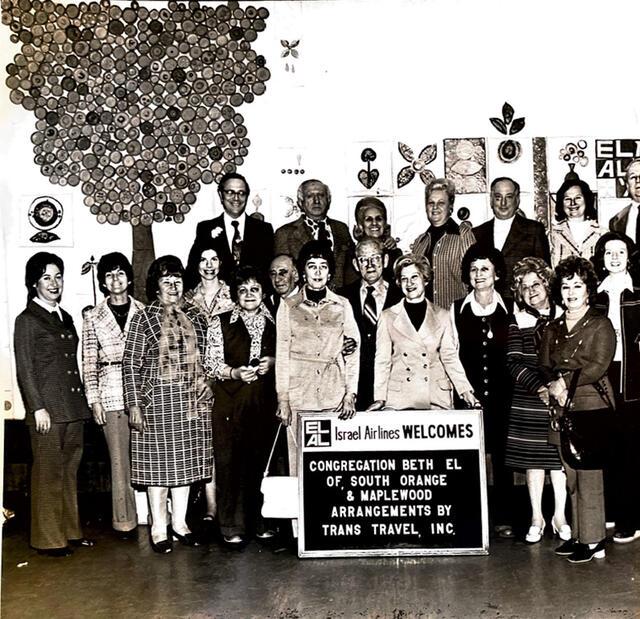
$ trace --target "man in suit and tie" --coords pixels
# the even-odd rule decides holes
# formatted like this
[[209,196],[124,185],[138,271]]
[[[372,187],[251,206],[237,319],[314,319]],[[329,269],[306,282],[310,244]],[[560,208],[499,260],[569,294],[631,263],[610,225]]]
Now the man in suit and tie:
[[360,357],[360,371],[356,406],[357,410],[365,410],[373,401],[374,365],[376,346],[376,334],[378,318],[383,310],[399,302],[402,297],[400,290],[383,279],[383,270],[387,265],[388,257],[381,242],[374,238],[365,238],[356,245],[353,266],[360,276],[359,280],[343,288],[340,294],[348,299],[353,309],[354,316],[359,329],[361,338]]
[[275,234],[275,254],[290,254],[296,261],[303,245],[312,240],[327,240],[331,243],[336,265],[333,287],[338,289],[354,280],[355,276],[349,266],[349,260],[353,255],[353,244],[347,226],[342,222],[326,217],[331,201],[331,194],[328,186],[319,180],[312,179],[302,182],[298,189],[297,202],[302,214],[298,219],[279,228]]
[[521,259],[529,256],[541,258],[550,265],[550,249],[544,226],[539,222],[528,219],[517,213],[520,202],[520,187],[517,182],[507,177],[499,177],[492,182],[490,190],[490,203],[494,214],[494,218],[473,229],[477,243],[500,250],[504,257],[506,269],[506,282],[504,288],[500,291],[503,297],[512,299],[511,285],[513,280],[512,273],[514,265]]
[[640,158],[634,158],[628,165],[626,171],[626,180],[628,192],[631,202],[613,217],[609,220],[609,229],[614,232],[618,232],[626,235],[630,238],[637,244],[640,239],[640,218],[638,217],[640,205]]
[[273,288],[273,293],[267,296],[267,303],[275,316],[281,300],[292,296],[298,292],[299,288],[298,284],[299,278],[297,268],[291,255],[285,254],[280,254],[275,256],[271,262],[268,274]]
[[199,244],[205,239],[214,239],[218,256],[221,262],[219,278],[226,281],[238,266],[252,265],[265,270],[273,255],[273,247],[274,233],[271,224],[252,217],[248,217],[245,212],[250,190],[248,183],[242,175],[234,172],[223,175],[218,184],[218,193],[224,212],[217,217],[210,220],[201,221],[196,227],[196,237],[189,256],[189,263],[191,263],[192,254],[199,251]]

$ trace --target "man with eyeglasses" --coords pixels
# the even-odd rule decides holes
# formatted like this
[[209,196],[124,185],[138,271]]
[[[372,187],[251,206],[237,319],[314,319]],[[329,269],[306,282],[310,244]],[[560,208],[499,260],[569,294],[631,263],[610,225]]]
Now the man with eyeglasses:
[[331,287],[339,289],[344,285],[353,282],[356,276],[350,267],[349,257],[353,255],[353,244],[347,227],[343,222],[326,217],[331,203],[331,193],[327,185],[317,179],[310,179],[305,181],[299,186],[297,194],[297,202],[302,214],[298,219],[279,228],[275,234],[275,254],[290,254],[296,261],[302,247],[311,240],[325,240],[330,242],[334,256],[336,268]]
[[266,271],[273,254],[274,233],[271,224],[245,214],[250,189],[245,177],[234,172],[223,175],[218,184],[218,195],[223,208],[223,213],[214,219],[202,221],[197,225],[196,238],[190,252],[190,264],[192,253],[199,251],[201,242],[207,239],[213,239],[218,257],[221,263],[219,278],[227,282],[232,273],[238,266],[251,265]]
[[640,158],[633,158],[627,166],[625,175],[628,193],[631,203],[626,206],[609,221],[609,229],[614,232],[618,232],[624,234],[633,240],[637,245],[640,240],[640,219],[639,215],[640,203]]
[[384,252],[384,245],[376,238],[365,238],[358,243],[355,250],[355,258],[352,262],[355,269],[360,274],[360,279],[342,289],[339,293],[348,299],[352,307],[355,319],[359,329],[361,338],[360,355],[360,371],[356,406],[357,410],[364,410],[373,403],[374,364],[376,349],[376,333],[378,320],[383,310],[399,302],[403,296],[397,286],[386,281],[382,276],[389,258]]
[[511,290],[513,266],[521,259],[527,257],[535,257],[543,259],[547,264],[551,264],[550,249],[544,226],[539,222],[526,218],[519,212],[520,198],[520,185],[512,179],[507,177],[500,177],[493,180],[490,187],[490,203],[494,218],[474,228],[473,232],[478,244],[498,249],[503,255],[506,268],[506,275],[505,280],[500,289],[501,296],[507,299],[513,299],[513,294]]

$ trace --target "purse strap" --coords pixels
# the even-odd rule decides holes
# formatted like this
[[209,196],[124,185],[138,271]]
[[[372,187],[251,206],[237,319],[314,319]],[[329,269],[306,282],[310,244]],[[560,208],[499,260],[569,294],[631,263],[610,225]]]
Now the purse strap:
[[[278,426],[272,447],[269,456],[263,475],[263,477],[267,477],[268,475],[271,462],[273,455],[278,439],[281,428],[283,424],[281,422]],[[297,449],[297,444],[292,430],[290,424],[287,428],[288,432],[289,431],[294,444]]]
[[574,371],[568,389],[568,393],[567,398],[564,409],[565,413],[569,411],[573,403],[573,401],[577,387],[579,376],[581,372],[581,368],[579,368]]

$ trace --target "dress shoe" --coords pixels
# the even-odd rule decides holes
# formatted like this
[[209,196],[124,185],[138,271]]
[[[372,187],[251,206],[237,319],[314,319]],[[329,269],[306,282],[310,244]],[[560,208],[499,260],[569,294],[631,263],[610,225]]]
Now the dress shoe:
[[92,547],[96,545],[96,541],[92,539],[86,538],[80,538],[74,539],[69,540],[69,544],[75,547]]
[[192,532],[184,534],[179,534],[169,526],[169,537],[173,537],[173,539],[178,540],[182,545],[187,546],[199,546],[200,542],[196,535]]
[[65,557],[73,554],[73,550],[67,546],[67,547],[58,548],[42,549],[37,549],[37,554],[53,557]]
[[233,545],[237,545],[242,544],[243,540],[241,536],[236,534],[237,535],[227,536],[223,536],[224,542],[227,544]]
[[573,564],[589,562],[594,558],[601,559],[605,558],[604,539],[592,548],[591,548],[589,544],[579,544],[576,550],[572,554],[567,557],[568,561]]
[[154,552],[161,554],[167,554],[172,552],[173,548],[172,543],[169,539],[165,539],[160,541],[156,543],[151,538],[150,543],[152,548]]
[[541,525],[532,524],[529,529],[525,537],[525,541],[529,544],[535,544],[541,541],[546,524],[544,520],[543,520]]
[[127,531],[114,530],[115,534],[119,539],[124,541],[129,540],[137,540],[138,534],[137,528],[126,530]]
[[621,530],[616,532],[613,536],[613,542],[620,544],[625,544],[630,543],[640,538],[640,530],[630,531]]
[[256,534],[256,538],[260,540],[267,540],[272,539],[275,535],[274,531],[270,530],[265,530],[264,532],[258,533]]
[[579,544],[577,540],[573,538],[566,541],[554,550],[555,554],[562,556],[569,556],[575,552]]
[[514,535],[512,527],[509,525],[497,525],[493,528],[497,536],[504,539],[513,539]]
[[571,539],[571,527],[566,523],[558,527],[556,524],[554,519],[552,519],[552,529],[554,534],[558,536],[560,540],[567,541]]

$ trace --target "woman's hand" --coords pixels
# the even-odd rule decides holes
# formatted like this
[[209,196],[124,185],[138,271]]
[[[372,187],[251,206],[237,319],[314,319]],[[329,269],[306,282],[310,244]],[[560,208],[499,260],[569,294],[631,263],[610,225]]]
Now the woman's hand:
[[233,380],[240,380],[248,384],[257,380],[257,374],[256,376],[257,367],[247,366],[241,366],[232,369],[230,375]]
[[380,410],[385,406],[386,402],[385,400],[376,400],[365,410],[368,411],[375,411]]
[[481,404],[479,400],[474,395],[473,391],[469,390],[459,395],[469,407],[473,409],[477,408],[481,408]]
[[129,407],[129,426],[134,430],[142,434],[147,427],[147,425],[145,417],[141,407],[137,405]]
[[397,240],[391,236],[387,236],[384,240],[383,242],[383,246],[385,250],[394,250],[397,246]]
[[93,418],[96,424],[102,426],[106,425],[106,414],[104,408],[100,402],[92,404],[92,408],[93,414]]
[[270,371],[274,367],[275,363],[275,357],[271,356],[264,356],[260,358],[260,362],[257,368],[256,372],[260,375],[264,375]]
[[339,419],[348,419],[352,418],[355,414],[355,401],[356,397],[355,394],[347,393],[343,398],[339,406],[335,410],[335,412],[339,412]]
[[285,401],[278,404],[278,410],[276,415],[281,421],[284,426],[289,426],[291,422],[291,410],[289,401]]
[[548,391],[550,396],[554,398],[563,406],[565,405],[568,391],[566,384],[563,377],[559,377],[559,378],[550,382],[548,386]]
[[51,427],[51,420],[50,415],[46,409],[42,408],[37,410],[34,412],[36,433],[37,432],[41,434],[46,434],[50,431]]
[[200,377],[198,381],[197,390],[197,402],[205,402],[210,401],[213,397],[213,393],[212,388],[210,384],[204,377]]
[[541,386],[537,391],[538,396],[544,404],[548,406],[550,403],[549,389],[545,386]]
[[356,343],[355,339],[350,337],[344,336],[343,341],[343,345],[342,352],[343,356],[348,356],[352,354],[356,349]]

